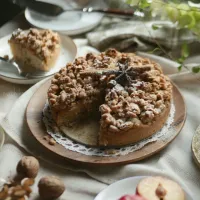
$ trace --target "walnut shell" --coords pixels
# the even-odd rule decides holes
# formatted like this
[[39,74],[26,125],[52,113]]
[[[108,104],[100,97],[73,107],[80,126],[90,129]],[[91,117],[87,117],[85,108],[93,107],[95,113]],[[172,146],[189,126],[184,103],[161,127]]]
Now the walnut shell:
[[65,190],[65,186],[63,182],[57,177],[53,176],[47,176],[42,178],[41,178],[38,184],[39,192],[39,193],[43,200],[44,198],[45,200],[52,199],[50,200],[56,199],[62,195]]
[[17,173],[23,176],[23,177],[34,178],[37,176],[39,169],[39,164],[38,160],[34,157],[30,156],[24,156],[19,162],[17,166]]

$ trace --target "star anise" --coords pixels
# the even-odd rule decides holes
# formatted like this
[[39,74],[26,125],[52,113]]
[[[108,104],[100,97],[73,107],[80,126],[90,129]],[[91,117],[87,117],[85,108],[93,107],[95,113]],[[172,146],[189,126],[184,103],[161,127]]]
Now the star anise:
[[[124,60],[126,61],[122,60],[118,61],[117,64],[117,65],[119,69],[114,71],[113,74],[115,74],[116,78],[115,77],[115,81],[123,86],[127,85],[126,84],[130,85],[132,82],[139,74],[133,67],[129,66],[129,59]],[[119,62],[122,61],[124,62]]]
[[83,76],[94,76],[111,75],[115,75],[115,79],[113,80],[117,81],[115,82],[123,86],[128,85],[129,85],[142,73],[146,71],[148,71],[152,68],[149,66],[144,66],[140,67],[136,66],[130,66],[130,59],[128,58],[123,58],[117,62],[117,67],[119,68],[109,69],[110,68],[93,69],[84,70],[83,72],[80,72],[80,75]]

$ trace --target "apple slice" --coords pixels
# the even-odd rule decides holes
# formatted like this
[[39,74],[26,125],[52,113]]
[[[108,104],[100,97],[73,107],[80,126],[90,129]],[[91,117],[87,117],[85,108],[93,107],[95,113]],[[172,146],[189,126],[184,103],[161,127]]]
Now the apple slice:
[[146,199],[138,195],[125,195],[118,200],[146,200]]
[[141,196],[150,200],[185,200],[185,196],[184,192],[180,186],[175,182],[166,178],[162,177],[147,177],[149,178],[145,178],[139,182],[138,187],[137,185],[136,193]]

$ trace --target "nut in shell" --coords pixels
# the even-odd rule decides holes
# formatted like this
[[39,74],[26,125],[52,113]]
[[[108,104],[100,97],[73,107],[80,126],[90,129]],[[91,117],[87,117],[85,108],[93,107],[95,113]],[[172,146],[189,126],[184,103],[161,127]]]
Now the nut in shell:
[[31,178],[35,178],[37,176],[39,169],[39,163],[37,159],[31,156],[24,156],[19,162],[17,166],[17,170],[18,174],[19,174],[25,177]]
[[53,176],[47,176],[42,178],[41,178],[38,184],[39,192],[39,193],[43,200],[44,198],[45,200],[52,199],[50,200],[56,199],[62,195],[65,189],[64,183],[57,177]]

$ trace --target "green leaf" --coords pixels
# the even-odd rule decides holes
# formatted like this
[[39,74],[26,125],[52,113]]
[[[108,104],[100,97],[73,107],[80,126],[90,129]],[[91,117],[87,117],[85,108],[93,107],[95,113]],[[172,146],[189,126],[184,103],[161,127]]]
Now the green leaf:
[[126,3],[132,6],[137,5],[138,4],[140,0],[126,0]]
[[200,71],[200,67],[198,65],[197,67],[193,67],[192,69],[193,73],[199,73]]
[[160,28],[160,27],[154,24],[152,26],[153,31],[154,30],[156,30]]
[[182,64],[185,60],[185,58],[183,57],[179,57],[181,58],[178,58],[177,62],[180,64]]
[[179,73],[181,71],[183,66],[181,64],[178,68]]
[[140,8],[143,9],[150,7],[151,4],[146,0],[140,0],[139,5]]
[[193,12],[188,12],[190,11],[186,12],[185,10],[185,13],[180,13],[179,22],[178,22],[180,27],[183,28],[187,27],[190,28],[195,27],[196,22],[195,18],[193,14]]
[[187,44],[185,42],[182,46],[181,50],[181,54],[182,58],[187,58],[189,55],[189,49]]
[[179,10],[175,7],[175,4],[168,4],[166,7],[166,11],[168,16],[172,22],[174,22],[178,21],[180,14]]
[[148,53],[152,54],[156,52],[157,51],[161,51],[161,49],[157,47],[158,48],[153,49],[152,51],[148,51]]
[[194,16],[196,20],[196,21],[200,21],[200,12],[198,11],[194,11],[193,14],[194,12]]
[[190,6],[189,5],[185,3],[180,3],[182,4],[176,4],[178,9],[180,9],[181,12],[186,12],[190,10]]

